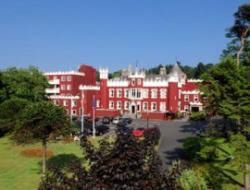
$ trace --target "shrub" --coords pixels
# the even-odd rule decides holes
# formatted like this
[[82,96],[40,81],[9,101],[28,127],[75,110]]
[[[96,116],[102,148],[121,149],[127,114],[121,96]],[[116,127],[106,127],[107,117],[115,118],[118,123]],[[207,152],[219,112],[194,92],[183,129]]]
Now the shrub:
[[205,120],[206,118],[206,113],[203,111],[199,111],[201,112],[192,112],[190,118],[190,120],[197,121],[201,120]]
[[197,175],[193,170],[187,169],[185,170],[184,170],[178,179],[178,182],[183,190],[207,190],[207,186],[205,181],[202,177]]
[[159,143],[160,137],[161,136],[160,131],[158,127],[152,127],[154,128],[149,128],[144,131],[145,142],[146,141],[150,143],[150,144],[152,143],[153,145],[157,145]]
[[[37,149],[34,148],[30,149],[26,149],[22,151],[21,152],[22,155],[28,157],[39,157],[39,158],[43,156],[43,150],[41,149]],[[47,150],[46,153],[46,155],[48,158],[53,156],[54,155],[52,151],[51,150]]]

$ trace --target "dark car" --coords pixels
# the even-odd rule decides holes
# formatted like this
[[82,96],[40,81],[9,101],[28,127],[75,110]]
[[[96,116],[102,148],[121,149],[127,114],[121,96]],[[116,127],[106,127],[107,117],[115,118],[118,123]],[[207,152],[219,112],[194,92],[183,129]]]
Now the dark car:
[[[96,125],[95,127],[96,131],[96,135],[102,135],[108,132],[109,131],[109,127],[106,125]],[[93,126],[91,125],[85,125],[84,128],[84,133],[87,135],[92,135],[93,133]]]
[[128,118],[123,118],[121,119],[127,123],[127,124],[131,124],[133,120],[134,119],[130,118],[126,117]]
[[109,117],[103,117],[102,120],[102,124],[110,124],[111,120]]

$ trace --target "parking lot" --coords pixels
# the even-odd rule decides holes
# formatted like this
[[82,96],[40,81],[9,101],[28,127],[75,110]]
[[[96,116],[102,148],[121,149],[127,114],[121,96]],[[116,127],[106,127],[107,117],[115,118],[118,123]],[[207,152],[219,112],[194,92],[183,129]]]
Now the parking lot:
[[[150,121],[138,119],[134,119],[132,123],[128,126],[130,126],[135,129],[143,127],[144,128],[158,126],[161,132],[161,137],[159,150],[159,154],[163,163],[164,168],[167,168],[171,163],[174,160],[183,158],[183,154],[182,145],[184,139],[188,137],[195,136],[197,131],[206,126],[206,122],[197,121],[181,120],[157,121]],[[116,125],[112,124],[109,124],[110,130],[109,134],[115,133],[114,132],[116,128]]]

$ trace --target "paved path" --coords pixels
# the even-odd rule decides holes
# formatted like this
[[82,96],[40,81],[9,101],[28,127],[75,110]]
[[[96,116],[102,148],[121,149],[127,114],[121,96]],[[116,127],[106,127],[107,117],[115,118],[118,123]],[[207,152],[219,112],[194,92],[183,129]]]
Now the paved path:
[[[159,126],[161,133],[161,142],[159,150],[159,154],[162,160],[164,168],[167,168],[172,162],[174,160],[182,158],[183,154],[182,143],[184,139],[188,137],[195,136],[195,131],[205,126],[207,122],[192,122],[185,120],[173,120],[171,121],[151,121],[149,122],[149,126],[151,126],[155,125]],[[144,120],[135,120],[133,124],[137,127],[146,127],[148,123]]]

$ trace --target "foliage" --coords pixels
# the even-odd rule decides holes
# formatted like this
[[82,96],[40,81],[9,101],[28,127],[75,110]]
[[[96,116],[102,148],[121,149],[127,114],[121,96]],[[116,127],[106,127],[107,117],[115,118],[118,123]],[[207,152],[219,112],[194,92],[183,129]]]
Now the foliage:
[[201,111],[199,112],[192,112],[190,118],[189,119],[194,121],[205,120],[206,119],[206,115],[205,111]]
[[148,142],[146,143],[152,146],[156,146],[155,145],[159,144],[160,136],[160,131],[158,127],[153,127],[146,129],[144,132],[145,142]]
[[20,121],[17,127],[14,132],[14,140],[20,143],[32,142],[33,141],[48,139],[50,135],[54,134],[57,135],[64,134],[68,134],[70,129],[69,126],[69,121],[68,117],[65,112],[65,110],[61,107],[57,106],[50,102],[40,102],[36,103],[33,103],[25,107],[20,117]]
[[229,57],[230,58],[223,59],[219,64],[214,66],[203,78],[207,84],[201,88],[205,95],[208,99],[209,104],[207,108],[209,112],[213,112],[221,114],[225,118],[231,121],[235,124],[245,126],[249,125],[250,121],[250,77],[248,73],[250,72],[250,67],[240,66],[238,69],[233,59]]
[[30,67],[27,69],[18,69],[14,67],[3,71],[1,71],[0,80],[0,103],[8,99],[10,99],[14,97],[25,99],[29,101],[35,102],[39,101],[44,100],[46,99],[45,92],[45,88],[48,87],[48,83],[46,78],[45,77],[39,70],[34,67]]
[[178,179],[181,175],[184,170],[187,169],[188,166],[184,163],[179,161],[173,161],[171,166],[169,168],[165,174],[165,178],[164,180],[166,184],[166,189],[180,190],[181,188],[179,182],[178,184]]
[[231,27],[230,28],[226,36],[231,38],[235,38],[239,40],[240,42],[240,44],[236,54],[237,64],[238,68],[240,64],[240,57],[244,50],[247,44],[247,40],[250,35],[250,4],[244,4],[239,7],[237,12],[234,14],[235,20],[234,25]]
[[28,101],[24,99],[17,98],[14,98],[6,100],[0,104],[0,130],[6,132],[12,131],[17,124],[21,113],[28,103]]
[[178,179],[178,181],[180,185],[183,190],[206,190],[209,188],[207,188],[205,180],[200,176],[197,175],[193,170],[187,169],[183,171]]
[[50,168],[50,172],[46,176],[46,177],[41,183],[39,188],[40,190],[51,189],[103,189],[135,189],[180,189],[175,178],[180,175],[183,170],[183,166],[179,162],[174,164],[167,173],[162,174],[160,170],[161,163],[154,149],[155,144],[159,138],[159,132],[157,127],[147,131],[143,139],[137,139],[130,133],[125,133],[120,129],[118,127],[117,137],[113,143],[111,143],[105,139],[101,140],[100,145],[97,150],[84,136],[81,140],[81,146],[83,147],[85,154],[85,159],[89,160],[89,166],[87,170],[82,164],[78,162],[72,164],[66,172],[56,167],[54,168]]
[[66,114],[65,110],[61,107],[55,105],[51,102],[41,101],[43,102],[33,103],[25,107],[20,117],[20,120],[14,132],[13,140],[19,143],[30,143],[36,141],[42,142],[43,150],[43,175],[46,171],[46,151],[48,138],[52,135],[64,135],[70,133],[70,124],[68,116]]

